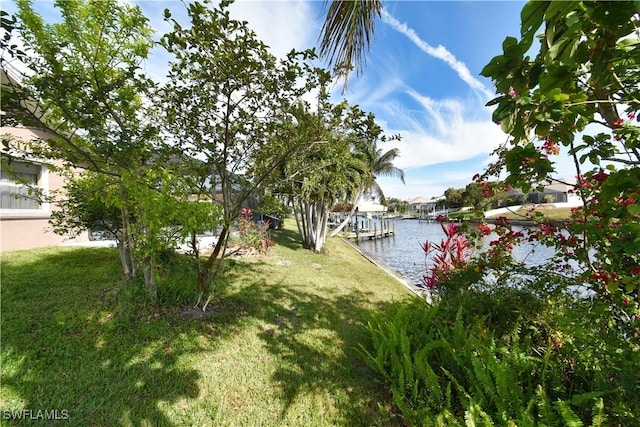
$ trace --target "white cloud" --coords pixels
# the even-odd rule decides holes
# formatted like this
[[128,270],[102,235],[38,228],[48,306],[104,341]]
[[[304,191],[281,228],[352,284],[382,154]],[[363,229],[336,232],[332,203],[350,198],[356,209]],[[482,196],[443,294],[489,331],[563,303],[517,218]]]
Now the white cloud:
[[441,45],[434,47],[419,37],[415,30],[400,22],[386,11],[382,9],[382,20],[389,25],[395,30],[405,35],[418,47],[425,53],[446,63],[457,73],[461,80],[465,82],[485,100],[493,97],[493,93],[486,88],[480,81],[473,76],[466,65],[460,61],[445,47]]
[[504,135],[492,123],[478,122],[469,122],[458,128],[454,128],[449,132],[436,137],[425,133],[420,133],[413,131],[398,131],[403,139],[395,144],[402,154],[396,161],[398,167],[409,168],[463,160],[471,158],[481,154],[488,154],[504,140]]
[[[407,92],[424,108],[419,111],[410,111],[398,103],[392,103],[384,110],[384,120],[378,120],[390,134],[401,134],[401,141],[390,141],[380,147],[386,150],[397,147],[400,151],[400,156],[394,161],[394,165],[404,170],[406,175],[406,185],[402,185],[397,179],[380,178],[379,183],[387,196],[398,197],[405,199],[418,196],[428,197],[441,195],[448,187],[463,188],[472,181],[473,174],[482,172],[483,165],[479,164],[477,158],[485,156],[489,161],[491,152],[508,138],[489,118],[491,112],[477,103],[465,103],[454,100],[437,101],[408,90]],[[476,159],[467,163],[459,163],[476,157]]]
[[271,53],[281,58],[294,48],[300,50],[314,47],[320,30],[317,13],[310,2],[298,1],[266,1],[240,0],[230,6],[231,16],[236,19],[248,21],[250,28],[254,30],[260,39],[271,48]]
[[409,111],[399,104],[393,104],[384,110],[383,118],[387,129],[390,134],[400,133],[402,141],[395,141],[389,144],[400,149],[400,156],[396,161],[398,167],[409,168],[461,160],[489,153],[506,140],[506,135],[489,119],[490,115],[489,110],[475,103],[465,103],[452,99],[439,101],[423,96],[408,88],[407,93],[423,107],[421,112]]
[[416,197],[424,197],[428,198],[440,196],[449,188],[463,188],[470,183],[475,172],[470,171],[452,170],[448,172],[444,172],[431,173],[428,171],[423,171],[419,174],[414,174],[410,171],[407,171],[406,183],[402,184],[399,180],[391,178],[380,178],[377,180],[387,197],[395,197],[406,200]]

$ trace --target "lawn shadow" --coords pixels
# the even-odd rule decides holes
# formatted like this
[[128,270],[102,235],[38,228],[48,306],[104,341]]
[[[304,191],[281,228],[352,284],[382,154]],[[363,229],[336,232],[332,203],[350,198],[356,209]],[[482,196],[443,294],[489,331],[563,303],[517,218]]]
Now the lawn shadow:
[[[391,414],[380,413],[380,406],[390,409],[392,400],[388,390],[379,382],[375,380],[376,375],[362,359],[359,348],[371,341],[365,324],[375,313],[384,311],[392,306],[394,302],[383,302],[371,303],[372,292],[351,289],[347,292],[328,296],[276,284],[265,286],[263,282],[257,281],[222,301],[222,307],[235,307],[235,311],[243,316],[257,319],[266,324],[258,334],[269,352],[281,361],[272,376],[273,381],[277,383],[279,396],[285,403],[280,415],[283,422],[291,405],[303,394],[330,395],[342,421],[340,425],[359,426],[379,425],[383,417],[383,425],[403,425]],[[235,322],[231,317],[227,317],[230,323]]]
[[291,250],[296,250],[304,248],[297,230],[286,228],[282,228],[277,230],[273,234],[273,239],[276,244],[283,246]]
[[[188,412],[205,390],[201,373],[183,358],[201,354],[210,356],[226,339],[247,328],[263,325],[255,332],[267,351],[277,359],[271,378],[275,385],[274,391],[284,403],[280,416],[282,422],[301,395],[331,396],[320,407],[332,407],[337,413],[331,415],[327,424],[340,420],[339,425],[396,425],[398,420],[380,415],[378,404],[387,405],[391,400],[389,393],[376,381],[373,373],[361,360],[357,347],[369,339],[364,323],[373,313],[386,309],[392,302],[374,302],[373,293],[350,286],[315,292],[313,288],[281,285],[288,272],[265,262],[231,261],[228,280],[233,285],[212,304],[213,315],[187,321],[176,313],[155,315],[153,309],[143,309],[133,319],[125,313],[118,313],[118,303],[114,299],[121,285],[117,252],[111,249],[85,249],[65,250],[55,249],[27,252],[19,262],[2,260],[2,395],[0,407],[7,410],[66,410],[69,425],[170,425],[201,422],[207,411],[195,415]],[[295,231],[280,230],[279,243],[295,249],[300,248]],[[8,424],[31,425],[31,421],[13,419]],[[207,402],[212,411],[217,411],[218,401]]]
[[[30,262],[2,263],[2,380],[3,394],[0,405],[4,410],[17,411],[8,423],[31,425],[34,420],[18,418],[38,416],[38,411],[58,411],[54,414],[61,422],[73,425],[173,425],[161,408],[161,402],[171,403],[184,398],[196,398],[199,393],[199,374],[196,370],[179,366],[178,360],[185,352],[200,351],[181,336],[181,332],[160,319],[154,319],[134,325],[114,318],[113,303],[108,296],[109,288],[118,287],[119,279],[112,274],[119,271],[117,253],[112,250],[85,249],[66,251],[54,250],[37,251]],[[55,420],[40,420],[47,425]]]

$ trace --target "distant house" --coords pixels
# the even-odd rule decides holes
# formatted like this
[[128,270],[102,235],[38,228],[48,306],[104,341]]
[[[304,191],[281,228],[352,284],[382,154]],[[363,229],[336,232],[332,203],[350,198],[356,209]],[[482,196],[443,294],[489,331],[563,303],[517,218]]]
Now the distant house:
[[425,218],[430,216],[435,215],[438,202],[445,200],[445,196],[440,196],[440,197],[429,199],[422,197],[417,197],[408,201],[408,208],[409,212],[417,213],[420,217]]
[[359,203],[356,207],[359,214],[379,214],[387,212],[387,207],[383,205],[371,202],[366,202],[364,201]]
[[423,210],[423,208],[428,206],[432,203],[434,207],[435,205],[435,201],[426,199],[425,197],[417,197],[408,201],[408,209],[410,212],[414,212]]
[[570,206],[581,206],[582,202],[579,196],[575,194],[574,190],[577,182],[575,178],[570,179],[552,179],[540,183],[539,188],[524,195],[521,190],[514,190],[504,193],[507,196],[520,198],[521,202],[537,204],[550,203],[561,203]]
[[541,203],[566,203],[572,205],[581,205],[582,203],[581,199],[576,195],[574,191],[577,181],[576,179],[559,180],[553,179],[549,181],[541,183],[543,187],[542,191],[533,191],[527,195],[527,201],[538,204]]

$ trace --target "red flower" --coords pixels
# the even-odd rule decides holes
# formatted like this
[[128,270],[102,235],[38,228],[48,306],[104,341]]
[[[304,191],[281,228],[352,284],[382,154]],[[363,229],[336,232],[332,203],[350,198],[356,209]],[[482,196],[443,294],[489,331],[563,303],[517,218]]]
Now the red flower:
[[448,238],[450,238],[450,239],[457,234],[459,234],[460,229],[460,225],[456,223],[450,223],[446,225],[443,225],[443,230]]
[[497,225],[508,226],[510,225],[510,222],[506,216],[499,216],[495,218],[495,222]]
[[558,155],[560,151],[558,144],[557,144],[549,137],[548,136],[541,148],[542,150],[543,151],[549,155]]
[[488,224],[484,223],[480,223],[482,224],[478,224],[477,228],[482,236],[487,236],[491,234],[491,229]]
[[623,125],[624,121],[621,119],[617,119],[617,120],[613,122],[613,127],[619,127]]
[[575,177],[577,182],[574,188],[576,189],[583,188],[589,188],[589,183],[588,183],[583,175],[579,175]]
[[636,199],[631,197],[624,199],[619,201],[619,204],[626,206],[636,203]]
[[594,175],[593,174],[593,179],[599,183],[600,184],[602,184],[609,176],[608,174],[603,171],[601,171]]
[[552,226],[548,224],[542,224],[541,227],[541,231],[544,233],[542,234],[549,235],[556,231],[555,227]]
[[487,182],[482,182],[481,185],[482,189],[481,189],[483,196],[488,198],[494,196],[494,191],[493,191],[491,183]]

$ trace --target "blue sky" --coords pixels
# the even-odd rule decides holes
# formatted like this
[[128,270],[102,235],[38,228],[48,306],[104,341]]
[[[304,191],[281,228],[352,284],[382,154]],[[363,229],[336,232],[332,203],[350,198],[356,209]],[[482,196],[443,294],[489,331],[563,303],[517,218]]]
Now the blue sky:
[[[490,153],[507,138],[491,120],[491,110],[483,106],[495,94],[491,81],[478,74],[494,55],[502,53],[501,45],[505,36],[519,36],[521,1],[383,1],[383,18],[377,22],[376,33],[363,75],[352,77],[346,92],[342,94],[342,86],[336,85],[333,97],[337,102],[343,98],[375,114],[379,122],[389,134],[401,134],[401,141],[384,143],[382,149],[399,148],[401,156],[395,162],[406,173],[406,186],[395,179],[380,178],[379,182],[387,196],[404,199],[439,196],[449,187],[461,188],[470,183],[475,173],[481,172],[490,160]],[[292,1],[238,0],[231,8],[233,17],[246,20],[276,55],[283,55],[293,48],[303,49],[316,46],[324,18],[324,2],[307,0]],[[184,7],[180,1],[144,0],[127,0],[139,5],[160,36],[170,29],[161,16],[166,7],[176,16],[183,15]],[[165,74],[168,58],[157,48],[157,54],[146,62],[147,71],[160,79]],[[559,160],[557,176],[573,176],[569,161]],[[35,1],[35,5],[47,19],[52,9],[51,2]],[[2,6],[9,11],[15,8],[12,4]]]

